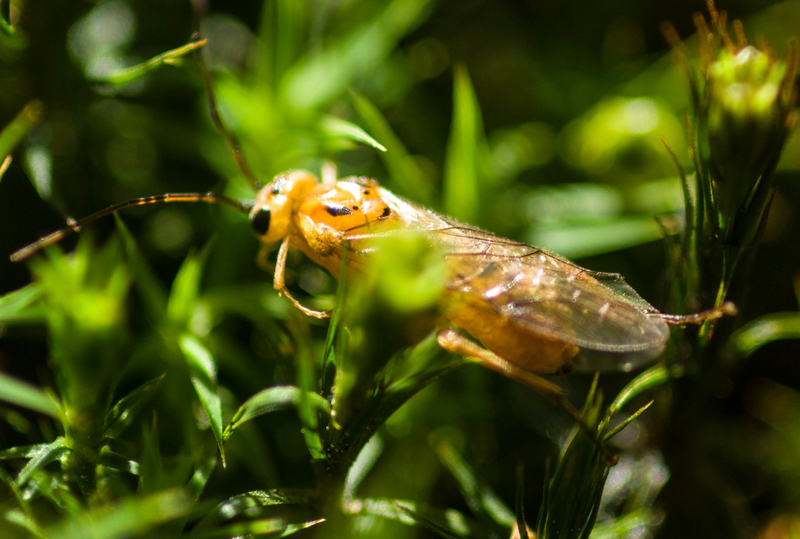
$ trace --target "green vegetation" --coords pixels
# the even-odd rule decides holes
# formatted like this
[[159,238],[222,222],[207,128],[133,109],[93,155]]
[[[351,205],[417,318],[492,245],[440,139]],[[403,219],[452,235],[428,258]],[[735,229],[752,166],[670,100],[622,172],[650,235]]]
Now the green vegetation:
[[[787,32],[800,28],[800,3],[722,5],[741,18],[756,47],[747,47],[740,29],[713,11],[689,24],[695,4],[622,2],[612,8],[588,3],[580,9],[521,2],[350,1],[272,0],[205,12],[205,3],[106,1],[46,3],[0,1],[0,220],[0,536],[5,537],[420,537],[747,537],[800,530],[800,378],[795,367],[800,321],[792,285],[800,261],[795,224],[799,202],[795,99],[800,48]],[[362,279],[335,281],[299,253],[290,252],[286,284],[304,306],[333,310],[330,321],[307,318],[272,289],[272,277],[254,263],[259,246],[245,217],[220,204],[154,204],[102,219],[19,265],[7,256],[64,224],[123,200],[169,192],[216,192],[241,201],[254,198],[253,186],[289,169],[321,170],[335,162],[341,176],[369,176],[399,195],[486,229],[561,253],[594,270],[618,272],[663,312],[692,313],[736,302],[740,315],[676,330],[660,360],[643,372],[554,377],[582,417],[582,425],[533,390],[439,348],[433,328],[442,281],[441,255],[414,234],[384,238]]]

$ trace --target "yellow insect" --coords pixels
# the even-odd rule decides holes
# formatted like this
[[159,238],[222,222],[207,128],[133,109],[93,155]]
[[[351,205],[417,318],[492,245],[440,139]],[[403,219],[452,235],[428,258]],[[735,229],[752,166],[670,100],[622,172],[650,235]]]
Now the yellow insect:
[[[557,372],[574,359],[593,369],[612,367],[627,370],[662,353],[669,335],[669,324],[684,324],[721,316],[727,309],[683,317],[662,314],[640,297],[618,274],[592,272],[543,249],[493,235],[406,200],[379,186],[375,180],[359,177],[337,180],[330,168],[321,181],[306,171],[293,171],[282,174],[260,190],[254,202],[242,203],[214,194],[169,194],[128,201],[91,215],[12,254],[11,261],[19,261],[98,218],[126,207],[157,202],[200,202],[223,203],[246,212],[263,246],[260,259],[280,244],[274,276],[274,287],[305,314],[324,319],[329,313],[306,308],[293,298],[283,281],[289,245],[299,249],[314,262],[338,278],[343,248],[348,248],[348,267],[355,275],[369,258],[370,240],[378,236],[416,231],[423,234],[445,257],[448,274],[439,307],[451,325],[438,333],[438,341],[444,349],[470,356],[561,401],[561,388],[535,375]],[[462,331],[477,339],[482,346],[465,336]]]

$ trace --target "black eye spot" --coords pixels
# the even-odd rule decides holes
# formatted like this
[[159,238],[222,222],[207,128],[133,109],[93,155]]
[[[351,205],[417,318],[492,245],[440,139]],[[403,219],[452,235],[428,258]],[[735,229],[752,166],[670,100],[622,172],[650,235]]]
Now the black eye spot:
[[269,230],[271,215],[271,211],[267,208],[261,208],[258,212],[251,216],[251,224],[254,230],[259,236],[264,236]]
[[278,187],[273,187],[272,191],[271,189],[271,194],[274,195],[279,195],[280,193],[280,188]]
[[383,211],[380,217],[382,218],[387,217],[390,215],[392,210],[387,206],[388,207],[384,207]]
[[348,208],[344,206],[326,205],[325,208],[330,215],[335,217],[338,216],[348,215],[352,215],[352,211]]
[[364,191],[363,189],[363,194],[367,196],[368,196],[372,193],[370,191],[365,189]]
[[355,205],[351,207],[353,208],[352,209],[356,211],[360,208],[356,205]]

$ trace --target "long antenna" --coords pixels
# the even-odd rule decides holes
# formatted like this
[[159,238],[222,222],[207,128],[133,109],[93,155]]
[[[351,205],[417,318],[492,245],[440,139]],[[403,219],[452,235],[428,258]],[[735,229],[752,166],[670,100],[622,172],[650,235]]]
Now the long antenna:
[[115,212],[129,207],[162,202],[192,202],[221,203],[232,207],[245,214],[249,213],[253,203],[236,201],[223,196],[212,193],[173,193],[128,200],[97,212],[72,223],[68,226],[56,231],[13,253],[10,257],[11,262],[19,262],[39,251],[62,240],[67,234],[80,232],[83,226]]
[[[256,192],[260,190],[261,185],[249,165],[240,147],[240,143],[235,135],[227,129],[219,113],[219,109],[217,105],[216,95],[213,88],[212,76],[203,56],[203,48],[196,50],[196,56],[201,69],[211,117],[213,122],[220,132],[232,153],[234,159],[243,176]],[[196,31],[192,37],[193,42],[201,39],[199,31]]]

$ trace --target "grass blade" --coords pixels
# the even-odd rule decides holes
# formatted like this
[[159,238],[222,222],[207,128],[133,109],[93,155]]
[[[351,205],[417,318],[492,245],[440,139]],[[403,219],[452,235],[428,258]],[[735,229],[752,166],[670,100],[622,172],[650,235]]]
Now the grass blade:
[[332,116],[324,116],[320,123],[321,132],[331,137],[348,139],[356,142],[370,146],[382,152],[386,152],[387,148],[380,143],[360,127],[354,123]]
[[105,424],[105,436],[112,438],[118,437],[131,423],[136,417],[141,410],[150,400],[161,387],[166,373],[149,381],[135,389],[117,402],[107,414]]
[[42,389],[12,377],[4,373],[0,372],[0,400],[1,400],[56,418],[61,418],[62,414],[58,406]]
[[192,335],[184,334],[179,339],[178,343],[191,373],[191,381],[202,406],[208,417],[213,434],[222,457],[223,467],[225,466],[225,460],[222,434],[223,430],[222,409],[221,401],[217,391],[217,383],[216,366],[213,356],[205,345]]
[[[234,430],[247,421],[264,414],[280,410],[299,407],[304,391],[294,386],[279,386],[265,389],[250,398],[239,407],[230,424],[225,430],[223,438],[226,442]],[[307,397],[313,408],[326,414],[330,413],[330,404],[327,400],[315,393],[308,393]]]
[[351,90],[350,95],[355,109],[365,126],[380,140],[385,144],[386,150],[380,156],[389,173],[392,182],[385,182],[392,190],[403,196],[408,196],[424,205],[430,205],[432,201],[432,184],[419,167],[377,107],[358,92]]
[[444,176],[444,207],[447,214],[467,222],[476,223],[480,221],[480,206],[481,161],[485,145],[480,107],[473,87],[465,67],[460,65],[455,68],[453,94],[453,111],[450,138],[448,142]]
[[198,49],[206,44],[206,40],[202,40],[189,43],[180,47],[167,51],[141,63],[108,75],[93,77],[92,82],[108,84],[117,86],[127,84],[136,80],[142,77],[149,72],[164,65],[179,65],[182,61],[182,57]]
[[3,160],[12,153],[22,139],[41,118],[44,112],[44,106],[42,102],[38,100],[33,100],[28,102],[12,121],[0,132],[0,156]]
[[58,459],[70,450],[67,446],[66,441],[63,437],[59,437],[53,442],[40,447],[30,455],[31,460],[26,465],[20,472],[15,481],[18,487],[22,486],[30,479],[31,475],[48,464]]
[[133,537],[142,534],[158,525],[187,515],[191,509],[190,500],[183,489],[171,489],[142,497],[124,499],[113,506],[103,506],[67,520],[48,531],[47,536],[52,539],[97,538],[111,539]]

